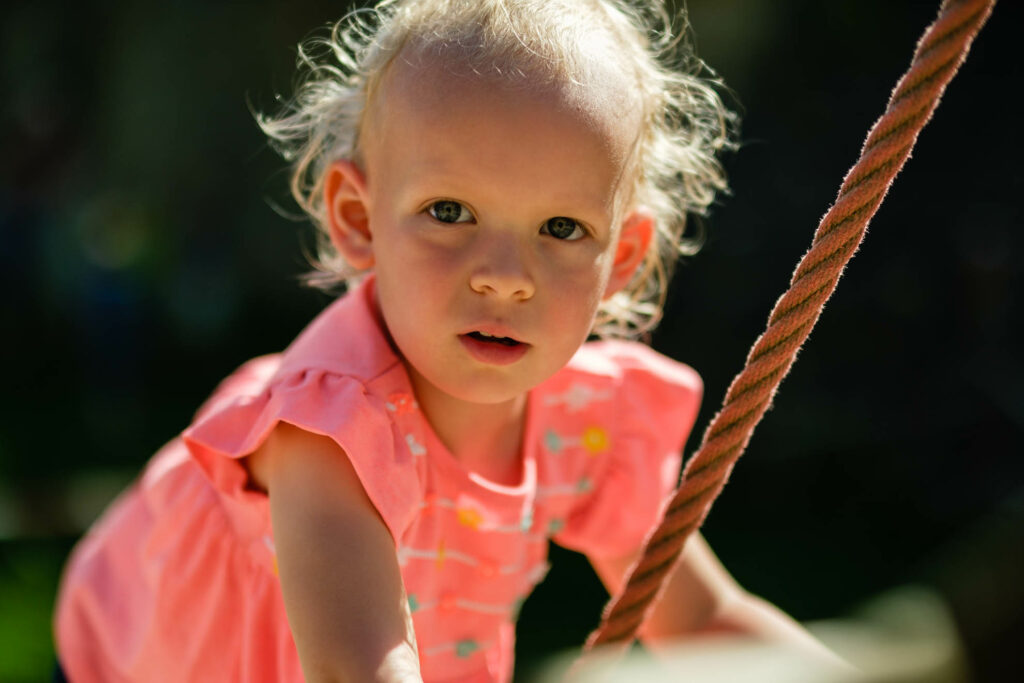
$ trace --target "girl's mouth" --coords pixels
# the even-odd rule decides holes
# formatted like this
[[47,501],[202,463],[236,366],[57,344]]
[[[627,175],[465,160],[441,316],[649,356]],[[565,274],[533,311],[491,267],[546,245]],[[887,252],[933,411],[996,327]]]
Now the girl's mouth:
[[478,331],[473,331],[459,336],[461,344],[471,357],[478,362],[488,365],[500,366],[511,365],[523,357],[531,347],[529,343],[522,342],[510,337],[489,335]]
[[474,331],[466,335],[485,343],[495,343],[507,346],[518,346],[521,342],[509,337],[499,337],[488,335],[478,331]]

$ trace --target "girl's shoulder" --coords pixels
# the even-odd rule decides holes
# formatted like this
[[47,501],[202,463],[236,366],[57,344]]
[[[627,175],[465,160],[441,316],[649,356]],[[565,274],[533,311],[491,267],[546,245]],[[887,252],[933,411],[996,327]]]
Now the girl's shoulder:
[[283,353],[278,377],[310,370],[320,370],[357,379],[367,384],[400,366],[400,360],[391,347],[384,332],[374,302],[374,279],[369,275],[365,281],[329,305],[302,331]]
[[241,366],[221,382],[197,412],[192,422],[183,433],[184,439],[202,465],[210,458],[209,453],[236,459],[253,452],[278,422],[287,422],[307,431],[329,435],[372,423],[382,426],[387,420],[375,414],[386,411],[386,397],[402,385],[401,365],[384,338],[372,312],[372,290],[369,282],[334,301],[311,322],[283,352],[254,358]]
[[222,497],[247,509],[254,485],[247,467],[247,458],[259,450],[281,422],[334,441],[348,457],[382,516],[397,536],[408,523],[421,488],[416,464],[398,431],[394,416],[404,405],[400,398],[411,392],[402,367],[375,322],[370,301],[373,292],[363,285],[331,304],[317,316],[283,353],[258,358],[246,363],[224,380],[181,435],[189,453]]
[[702,394],[702,381],[691,367],[669,358],[638,342],[603,341],[585,344],[566,367],[538,389],[532,399],[538,415],[533,424],[538,441],[538,496],[556,542],[594,557],[621,557],[633,551],[657,517],[661,502],[676,485],[683,446],[696,419]]
[[[401,364],[383,334],[373,312],[372,299],[372,281],[368,280],[330,304],[307,325],[283,352],[258,357],[247,361],[223,380],[199,409],[194,418],[193,427],[212,415],[223,411],[226,404],[237,403],[250,404],[254,397],[271,392],[281,393],[296,389],[301,385],[319,382],[322,389],[348,389],[353,384],[365,387],[379,384],[382,378],[395,372]],[[333,382],[322,380],[326,376],[340,380]],[[322,394],[317,397],[322,400],[328,397]]]
[[[540,429],[548,451],[560,452],[566,444],[578,444],[595,457],[605,449],[619,456],[641,442],[658,453],[679,450],[698,416],[704,386],[699,375],[689,366],[659,353],[643,343],[615,340],[585,343],[566,366],[531,393],[531,400],[538,414],[534,421],[536,429]],[[621,447],[628,441],[630,448]]]

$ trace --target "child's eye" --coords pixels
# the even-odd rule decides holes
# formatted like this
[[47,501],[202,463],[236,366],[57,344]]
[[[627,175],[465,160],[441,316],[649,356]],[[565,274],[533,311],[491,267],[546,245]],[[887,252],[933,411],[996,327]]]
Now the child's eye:
[[559,216],[548,219],[542,228],[542,232],[550,235],[560,240],[573,241],[581,239],[586,233],[582,226],[575,220],[571,218]]
[[434,218],[441,222],[448,223],[454,223],[467,222],[472,220],[472,215],[463,205],[458,202],[450,200],[442,200],[433,203],[428,208],[428,213]]

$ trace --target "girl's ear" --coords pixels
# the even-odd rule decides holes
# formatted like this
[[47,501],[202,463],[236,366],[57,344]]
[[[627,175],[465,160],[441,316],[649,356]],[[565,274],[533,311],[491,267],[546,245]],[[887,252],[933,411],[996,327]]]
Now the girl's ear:
[[327,170],[324,185],[324,203],[328,233],[333,245],[352,267],[361,270],[369,269],[374,263],[369,222],[366,182],[362,172],[351,160],[341,160],[333,163]]
[[628,215],[623,222],[610,276],[604,297],[608,298],[626,286],[632,278],[636,270],[645,258],[654,233],[654,217],[649,213],[643,210],[637,210]]

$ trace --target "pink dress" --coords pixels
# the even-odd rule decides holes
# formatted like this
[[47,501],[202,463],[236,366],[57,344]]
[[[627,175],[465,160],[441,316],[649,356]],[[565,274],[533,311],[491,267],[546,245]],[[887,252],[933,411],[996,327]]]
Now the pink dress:
[[584,344],[568,366],[529,394],[521,483],[515,486],[498,485],[464,469],[439,441],[417,407],[404,366],[390,348],[372,314],[372,279],[326,308],[283,354],[253,359],[225,380],[198,413],[192,425],[155,455],[138,481],[118,498],[76,547],[65,571],[54,620],[58,655],[69,680],[79,683],[130,681],[303,681],[281,597],[267,497],[247,487],[247,472],[237,459],[254,451],[280,420],[333,438],[347,453],[370,498],[393,535],[412,614],[424,681],[507,681],[511,679],[515,622],[520,605],[546,572],[547,539],[592,556],[622,556],[637,549],[677,479],[681,447],[695,419],[701,392],[700,378],[690,369],[636,343],[602,342]]

